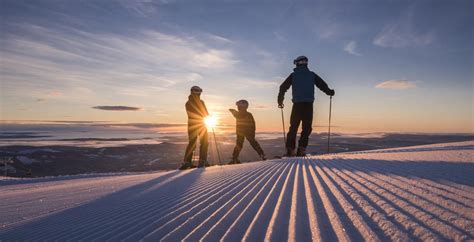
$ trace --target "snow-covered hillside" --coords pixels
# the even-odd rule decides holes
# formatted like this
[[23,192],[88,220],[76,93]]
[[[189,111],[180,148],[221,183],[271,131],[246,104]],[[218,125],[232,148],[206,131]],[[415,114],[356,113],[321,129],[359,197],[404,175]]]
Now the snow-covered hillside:
[[129,174],[65,177],[67,178],[0,181],[0,241],[49,240],[113,240],[161,240],[174,241],[178,240],[233,241],[241,240],[260,241],[267,239],[276,241],[347,240],[474,240],[474,141],[404,148],[276,160],[202,169],[141,174]]

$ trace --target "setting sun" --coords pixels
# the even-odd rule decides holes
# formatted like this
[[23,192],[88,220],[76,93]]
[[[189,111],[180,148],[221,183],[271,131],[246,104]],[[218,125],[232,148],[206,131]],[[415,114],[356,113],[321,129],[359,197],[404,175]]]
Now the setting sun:
[[208,129],[212,129],[217,125],[217,121],[218,121],[217,117],[213,115],[211,115],[207,116],[204,120],[204,122],[206,126]]

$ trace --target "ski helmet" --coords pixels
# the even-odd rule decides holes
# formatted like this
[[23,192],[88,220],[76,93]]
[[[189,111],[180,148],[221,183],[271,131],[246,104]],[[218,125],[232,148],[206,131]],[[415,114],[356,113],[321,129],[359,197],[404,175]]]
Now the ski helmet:
[[192,94],[200,94],[202,93],[202,89],[198,86],[193,86],[190,90]]
[[305,56],[301,56],[297,57],[296,59],[294,59],[293,63],[296,65],[307,64],[308,62],[308,58]]
[[247,100],[242,100],[244,99],[240,100],[235,103],[237,107],[242,108],[243,108],[247,109],[249,106],[249,104]]

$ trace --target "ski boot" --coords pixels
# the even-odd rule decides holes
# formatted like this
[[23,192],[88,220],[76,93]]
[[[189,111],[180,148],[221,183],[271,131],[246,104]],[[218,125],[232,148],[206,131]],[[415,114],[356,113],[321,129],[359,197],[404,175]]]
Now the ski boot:
[[240,160],[237,158],[232,158],[232,160],[227,164],[231,164],[229,165],[234,164],[241,164]]
[[287,153],[284,155],[287,157],[292,157],[296,156],[295,149],[293,148],[288,148],[287,146]]
[[267,159],[265,155],[266,154],[261,154],[260,157],[262,160],[263,161],[267,160]]
[[199,163],[197,167],[199,168],[208,167],[211,165],[205,160],[201,160],[200,162],[199,160]]
[[194,168],[196,168],[196,166],[194,166],[192,162],[182,162],[184,163],[180,166],[182,167],[179,167],[179,170],[184,170]]
[[306,147],[298,147],[297,153],[296,156],[306,156]]

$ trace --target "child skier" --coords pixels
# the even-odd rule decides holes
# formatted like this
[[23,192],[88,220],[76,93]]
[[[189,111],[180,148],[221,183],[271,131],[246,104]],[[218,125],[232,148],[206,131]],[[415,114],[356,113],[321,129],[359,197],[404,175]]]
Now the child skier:
[[267,160],[266,159],[264,152],[259,144],[255,138],[255,132],[256,128],[255,121],[252,114],[247,111],[249,105],[248,101],[244,100],[240,100],[236,102],[238,110],[232,109],[228,109],[236,119],[236,145],[233,151],[232,160],[229,164],[238,164],[241,162],[238,158],[243,146],[244,140],[246,138],[254,149],[263,160]]

